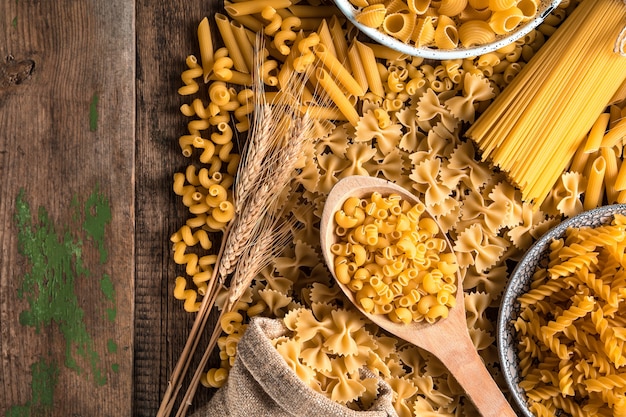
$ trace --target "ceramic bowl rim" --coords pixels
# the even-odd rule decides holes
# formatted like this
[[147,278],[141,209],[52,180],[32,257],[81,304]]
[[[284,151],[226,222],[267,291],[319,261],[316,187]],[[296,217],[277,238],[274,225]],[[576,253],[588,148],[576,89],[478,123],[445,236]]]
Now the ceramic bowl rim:
[[496,41],[487,44],[471,47],[461,47],[453,49],[439,49],[427,47],[417,47],[403,42],[381,32],[377,29],[366,26],[357,21],[355,13],[358,9],[353,6],[349,0],[334,0],[335,4],[347,19],[372,40],[407,55],[437,60],[448,60],[470,58],[494,51],[512,43],[523,37],[540,24],[559,4],[562,0],[547,0],[543,1],[534,17],[528,21],[522,24],[508,35],[496,39]]

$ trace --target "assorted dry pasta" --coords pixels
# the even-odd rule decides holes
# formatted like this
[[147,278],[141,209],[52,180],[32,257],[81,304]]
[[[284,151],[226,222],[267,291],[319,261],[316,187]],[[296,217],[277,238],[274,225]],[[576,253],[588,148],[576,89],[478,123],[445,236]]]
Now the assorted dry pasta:
[[[403,55],[357,37],[357,31],[330,5],[315,1],[264,0],[225,2],[225,12],[198,23],[198,51],[187,58],[181,78],[182,113],[188,118],[187,131],[178,138],[182,154],[189,159],[186,170],[174,174],[173,187],[190,214],[172,238],[174,262],[180,266],[180,276],[173,282],[174,296],[189,313],[197,311],[215,268],[221,235],[235,214],[233,186],[240,159],[236,145],[243,142],[252,127],[255,106],[252,88],[254,76],[263,80],[267,102],[279,99],[295,74],[307,74],[302,96],[295,104],[301,113],[315,117],[309,132],[312,139],[291,181],[292,198],[283,212],[292,214],[300,225],[289,244],[258,276],[220,323],[224,332],[218,341],[220,363],[205,372],[202,383],[217,388],[225,382],[248,318],[259,315],[282,319],[292,335],[272,341],[294,371],[315,390],[353,409],[365,408],[375,395],[376,383],[356,371],[364,366],[389,383],[396,394],[395,406],[399,415],[476,416],[472,406],[438,361],[428,354],[381,331],[348,307],[323,263],[319,245],[319,221],[326,195],[338,180],[349,175],[377,176],[395,182],[417,195],[449,238],[457,259],[444,262],[456,266],[463,279],[468,328],[474,344],[496,379],[500,379],[492,321],[512,265],[541,234],[566,217],[600,204],[626,201],[626,170],[623,163],[625,96],[614,95],[540,206],[522,199],[522,193],[505,176],[480,159],[479,151],[464,133],[506,89],[577,5],[564,1],[539,27],[515,43],[494,52],[464,60],[428,61]],[[255,33],[264,33],[263,66],[254,66]]]

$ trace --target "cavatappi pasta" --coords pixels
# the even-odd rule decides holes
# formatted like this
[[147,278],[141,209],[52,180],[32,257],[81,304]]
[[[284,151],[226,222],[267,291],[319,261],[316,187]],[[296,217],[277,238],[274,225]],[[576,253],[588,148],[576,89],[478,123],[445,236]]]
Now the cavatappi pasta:
[[[355,31],[334,7],[321,6],[318,0],[306,0],[282,8],[277,3],[252,14],[210,16],[198,29],[198,58],[188,57],[183,82],[181,111],[189,123],[178,141],[187,166],[174,175],[173,188],[189,215],[172,237],[173,253],[180,278],[171,283],[175,298],[180,298],[180,306],[194,312],[202,298],[207,278],[213,268],[225,219],[207,202],[211,186],[218,183],[226,192],[226,201],[233,203],[232,186],[239,158],[236,144],[244,140],[254,113],[249,98],[253,72],[262,73],[268,101],[282,94],[295,69],[294,61],[311,74],[323,68],[358,114],[350,120],[318,85],[314,73],[307,85],[302,111],[313,109],[317,118],[311,133],[316,139],[304,157],[292,185],[296,196],[285,210],[294,214],[300,224],[290,245],[258,276],[234,310],[240,315],[222,323],[224,332],[218,343],[220,359],[203,375],[203,384],[217,388],[225,382],[236,353],[236,346],[250,317],[260,315],[282,319],[288,327],[300,323],[299,330],[313,336],[311,340],[297,339],[279,348],[284,339],[275,341],[278,350],[322,393],[353,408],[366,407],[376,388],[357,372],[348,372],[344,365],[364,366],[387,382],[397,396],[395,405],[398,415],[476,416],[475,410],[443,368],[427,354],[381,332],[366,322],[363,329],[355,332],[355,313],[345,304],[321,259],[318,224],[326,195],[337,180],[348,175],[365,175],[386,178],[410,190],[423,201],[453,245],[463,282],[469,334],[494,376],[499,377],[492,320],[510,271],[507,267],[539,236],[562,217],[564,212],[523,202],[519,190],[479,159],[473,144],[463,138],[466,131],[551,36],[577,3],[564,1],[542,25],[514,44],[490,54],[461,60],[435,62],[403,56],[394,51],[357,40]],[[231,51],[225,47],[210,51],[203,45],[207,23],[217,45],[222,43],[216,20],[228,24],[247,69],[255,32],[266,32],[265,65],[248,73],[235,68]],[[550,207],[563,207],[584,196],[585,182],[572,177],[564,181],[570,191],[553,193]],[[336,71],[329,69],[315,52],[332,54],[356,81],[362,90],[350,92]],[[421,36],[434,38],[436,19],[415,22]],[[372,355],[352,354],[350,339],[371,347]],[[323,330],[330,321],[344,332],[345,344]],[[487,7],[484,1],[468,1],[477,11]],[[325,371],[323,353],[333,364],[331,372]],[[615,110],[608,110],[611,114],[610,127],[619,119]],[[428,7],[428,2],[414,1],[415,7]],[[251,44],[243,47],[242,29]],[[360,393],[357,401],[342,393]],[[326,32],[331,32],[332,49]],[[282,20],[277,31],[278,15]]]
[[525,391],[534,415],[557,415],[562,412],[572,415],[620,415],[626,402],[626,386],[622,370],[626,362],[624,347],[626,324],[623,319],[626,308],[624,301],[626,230],[626,216],[616,214],[611,224],[592,228],[570,228],[562,239],[555,240],[550,244],[547,265],[541,267],[534,273],[529,291],[518,298],[521,308],[515,323],[518,342],[518,354],[521,367],[520,387]]
[[448,316],[449,309],[455,306],[458,267],[456,259],[436,222],[425,211],[425,206],[422,202],[411,205],[396,194],[385,196],[375,192],[365,198],[349,197],[334,215],[334,232],[337,239],[330,249],[334,256],[332,262],[336,278],[353,292],[356,301],[365,312],[376,314],[385,314],[393,322],[406,324],[424,321],[431,323]]

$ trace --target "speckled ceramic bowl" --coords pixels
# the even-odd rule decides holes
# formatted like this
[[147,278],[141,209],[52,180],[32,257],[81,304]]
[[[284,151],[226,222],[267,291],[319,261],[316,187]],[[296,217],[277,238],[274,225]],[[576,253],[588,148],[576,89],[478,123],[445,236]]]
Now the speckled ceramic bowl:
[[526,404],[527,398],[524,392],[518,385],[520,381],[519,366],[517,355],[517,341],[515,328],[512,323],[516,319],[520,309],[520,304],[515,300],[529,290],[532,276],[538,266],[548,258],[550,244],[552,240],[563,237],[568,227],[596,227],[610,222],[616,213],[626,214],[626,204],[605,206],[584,212],[559,224],[544,235],[533,245],[518,264],[512,274],[503,296],[497,326],[497,340],[499,356],[504,377],[518,409],[524,416],[533,417]]
[[492,43],[471,47],[460,47],[453,49],[439,49],[431,47],[418,47],[412,44],[405,43],[390,36],[385,34],[377,29],[366,26],[358,22],[355,17],[358,9],[351,4],[349,0],[333,0],[344,15],[362,32],[374,41],[387,46],[395,50],[408,55],[438,60],[445,60],[460,59],[477,56],[494,51],[516,41],[524,36],[537,26],[557,7],[561,0],[542,0],[538,8],[538,12],[534,18],[522,24],[508,34],[503,36],[498,36]]

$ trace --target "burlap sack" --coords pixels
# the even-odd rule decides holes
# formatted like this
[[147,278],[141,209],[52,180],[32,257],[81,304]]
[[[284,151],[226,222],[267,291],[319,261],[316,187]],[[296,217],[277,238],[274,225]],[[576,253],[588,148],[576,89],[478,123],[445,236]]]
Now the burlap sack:
[[266,318],[254,318],[239,342],[237,358],[226,383],[205,406],[195,413],[192,417],[222,417],[226,416],[239,417],[294,417],[317,416],[340,417],[398,417],[392,405],[392,391],[389,385],[380,379],[379,386],[379,396],[368,411],[354,411],[334,402],[306,386],[286,363],[269,341],[284,334],[287,330],[280,321]]

